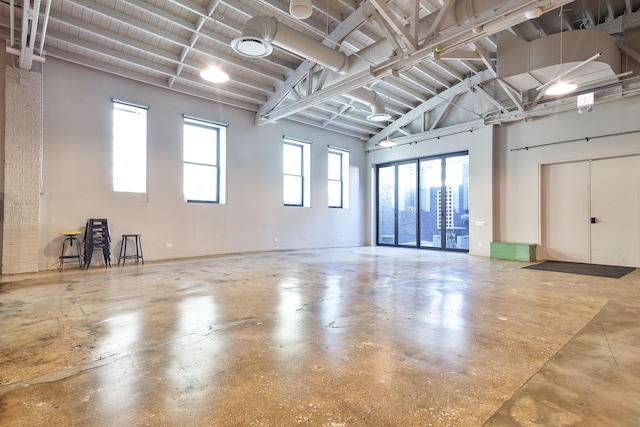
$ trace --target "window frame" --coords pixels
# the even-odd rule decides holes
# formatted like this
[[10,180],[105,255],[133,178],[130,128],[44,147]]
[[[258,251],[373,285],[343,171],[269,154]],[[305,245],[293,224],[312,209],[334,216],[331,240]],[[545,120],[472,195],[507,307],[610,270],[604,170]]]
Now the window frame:
[[[310,152],[311,142],[290,138],[285,136],[283,139],[283,157],[283,167],[282,171],[283,175],[283,198],[284,206],[295,207],[310,207]],[[301,148],[300,149],[300,174],[285,173],[284,152],[287,145]],[[300,199],[299,203],[286,203],[287,198],[285,192],[284,182],[286,177],[295,177],[300,178]]]
[[[227,125],[185,115],[183,115],[183,196],[186,203],[222,204],[226,204],[226,129]],[[187,127],[195,127],[204,129],[214,131],[215,135],[213,142],[215,145],[215,153],[216,163],[200,162],[196,162],[189,160],[185,160],[185,152],[188,142],[185,136]],[[215,169],[216,183],[215,194],[217,196],[210,200],[206,199],[193,198],[189,198],[186,190],[187,180],[186,165],[191,165],[207,167]]]
[[[349,209],[349,176],[348,176],[350,157],[350,151],[345,149],[331,146],[328,146],[328,156],[327,158],[329,166],[329,160],[331,155],[338,155],[340,163],[340,179],[333,179],[328,172],[328,180],[327,207],[334,209]],[[340,205],[331,205],[330,202],[331,199],[330,194],[330,183],[339,181],[340,187]]]
[[[148,113],[149,107],[135,104],[118,100],[112,98],[112,191],[118,193],[148,194]],[[143,137],[139,140],[128,137],[126,140],[119,140],[119,131],[117,130],[116,111],[125,111],[134,114],[140,114],[144,123],[140,125],[143,130]],[[133,143],[141,144],[139,148],[143,148],[143,152],[137,160],[141,163],[136,165],[129,155],[126,155],[127,161],[125,165],[121,164],[122,155],[121,151],[126,150],[124,147],[129,147]],[[126,169],[131,166],[144,169],[143,173],[136,175],[144,183],[136,181],[132,186],[131,179],[131,175],[122,177],[122,169]],[[126,123],[125,127],[129,127]]]

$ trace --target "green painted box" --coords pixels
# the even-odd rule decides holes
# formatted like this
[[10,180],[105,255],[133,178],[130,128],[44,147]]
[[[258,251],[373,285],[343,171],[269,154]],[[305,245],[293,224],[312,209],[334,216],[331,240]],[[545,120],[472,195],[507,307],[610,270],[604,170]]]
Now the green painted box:
[[536,261],[536,244],[524,243],[502,242],[491,242],[490,253],[490,258],[500,259],[522,261]]

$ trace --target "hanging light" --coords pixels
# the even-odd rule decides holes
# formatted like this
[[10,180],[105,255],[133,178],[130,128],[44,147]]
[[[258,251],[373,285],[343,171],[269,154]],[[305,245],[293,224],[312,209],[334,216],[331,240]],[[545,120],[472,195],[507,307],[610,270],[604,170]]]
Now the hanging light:
[[550,96],[561,95],[569,93],[573,91],[577,88],[576,84],[560,80],[555,83],[551,85],[546,89],[545,94]]
[[290,6],[289,10],[291,15],[295,18],[300,20],[309,18],[312,13],[312,0],[290,0]]
[[207,69],[200,72],[200,74],[203,79],[215,83],[223,83],[229,81],[229,75],[218,67],[211,67]]
[[392,139],[390,139],[387,135],[387,138],[379,142],[379,147],[386,148],[390,148],[394,147],[398,145],[396,141]]

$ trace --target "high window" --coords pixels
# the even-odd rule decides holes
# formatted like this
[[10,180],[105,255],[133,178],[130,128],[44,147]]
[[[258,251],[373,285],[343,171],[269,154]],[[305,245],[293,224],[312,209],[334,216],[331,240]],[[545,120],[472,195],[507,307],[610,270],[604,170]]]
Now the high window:
[[329,147],[328,152],[328,206],[332,208],[349,208],[349,173],[349,151],[333,147]]
[[147,107],[137,106],[112,100],[113,106],[113,191],[120,192],[143,193],[147,191]]
[[284,204],[287,206],[310,206],[310,143],[286,138],[284,138],[283,149],[283,184]]
[[225,171],[226,147],[226,126],[199,119],[184,117],[183,155],[184,169],[184,180],[183,185],[184,197],[187,202],[214,203],[225,203],[226,175]]

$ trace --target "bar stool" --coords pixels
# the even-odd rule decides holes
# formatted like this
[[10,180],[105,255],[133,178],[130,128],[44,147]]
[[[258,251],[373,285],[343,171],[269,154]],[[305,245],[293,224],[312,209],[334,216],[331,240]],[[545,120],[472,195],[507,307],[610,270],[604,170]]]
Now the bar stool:
[[[141,234],[122,234],[122,243],[120,249],[118,260],[119,265],[121,260],[124,267],[126,259],[135,259],[137,263],[140,259],[144,265],[144,260],[142,251],[141,240]],[[135,254],[127,255],[127,243],[129,239],[133,239],[135,246]]]
[[[82,261],[81,246],[79,241],[76,236],[82,233],[79,231],[65,231],[58,234],[65,236],[65,240],[63,241],[61,254],[59,258],[60,260],[60,264],[59,271],[63,270],[64,261],[67,259],[74,259],[78,261],[78,265],[81,269],[83,265]],[[67,250],[67,242],[70,248],[74,248],[74,243],[75,241],[76,254],[66,254]]]

